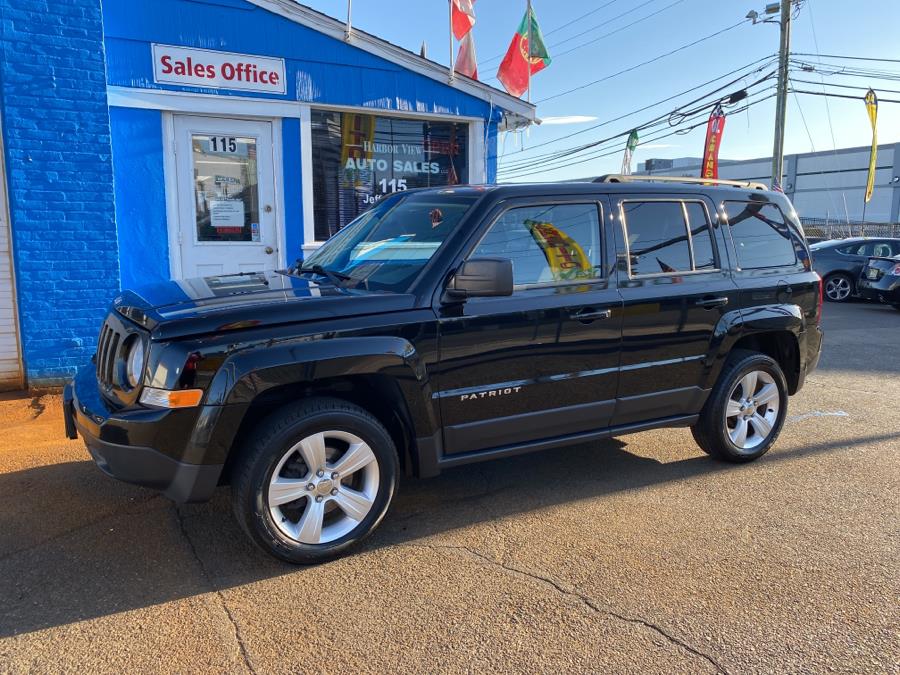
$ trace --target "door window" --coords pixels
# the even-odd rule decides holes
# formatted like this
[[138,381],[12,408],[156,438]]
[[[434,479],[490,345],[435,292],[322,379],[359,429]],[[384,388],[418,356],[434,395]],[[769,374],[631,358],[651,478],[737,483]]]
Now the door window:
[[260,242],[257,158],[257,143],[255,138],[221,135],[193,134],[191,139],[194,167],[194,183],[196,218],[196,234],[198,242],[214,242],[225,241]]
[[508,209],[494,222],[470,257],[503,257],[512,261],[515,286],[528,286],[595,279],[602,276],[602,262],[599,206],[595,203],[577,204],[537,205]]
[[[725,201],[724,206],[726,211],[740,269],[756,269],[781,266],[794,265],[797,259],[793,237],[780,209],[776,205],[746,202]],[[802,247],[799,241],[796,245]]]
[[[651,201],[624,201],[622,207],[629,257],[629,268],[632,276],[636,276],[695,271],[691,250],[691,239],[687,225],[685,205],[682,201],[655,200]],[[708,239],[708,224],[705,215],[701,218],[695,214],[694,218],[702,248],[701,255],[704,265],[708,265],[711,252],[711,241],[703,242],[704,230]]]
[[685,202],[685,206],[691,235],[691,244],[694,262],[694,270],[712,270],[717,269],[716,257],[712,238],[712,234],[707,211],[700,202]]

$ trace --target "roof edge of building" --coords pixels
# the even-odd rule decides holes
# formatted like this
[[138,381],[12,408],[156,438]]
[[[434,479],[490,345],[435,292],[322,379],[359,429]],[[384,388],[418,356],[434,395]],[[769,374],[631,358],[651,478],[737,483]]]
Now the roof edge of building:
[[396,62],[417,73],[443,83],[462,92],[493,104],[517,117],[508,124],[509,128],[536,122],[536,106],[511,95],[501,90],[456,73],[451,82],[447,67],[369,33],[353,28],[348,40],[345,23],[292,0],[245,0],[252,4],[377,56]]

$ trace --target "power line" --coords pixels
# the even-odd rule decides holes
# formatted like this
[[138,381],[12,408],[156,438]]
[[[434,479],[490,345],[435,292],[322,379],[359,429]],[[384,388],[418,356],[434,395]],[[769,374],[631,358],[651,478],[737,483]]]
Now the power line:
[[[568,158],[564,157],[544,162],[539,162],[537,166],[525,167],[506,171],[505,179],[517,178],[538,173],[553,171],[582,163],[620,152],[624,146],[620,141],[616,150],[609,153],[604,153],[605,148],[597,148],[600,154],[593,154],[571,161],[559,161]],[[661,135],[653,136],[644,140],[641,145],[645,144],[675,135],[682,135],[706,124],[708,120],[704,119],[693,125],[668,131]],[[731,114],[739,114],[753,106],[773,98],[774,94],[769,95],[752,101],[737,109],[731,111]],[[630,129],[604,139],[598,145],[607,143],[616,139],[626,137],[632,131]],[[705,116],[708,105],[694,113],[693,118],[687,118],[681,123]],[[644,129],[659,125],[661,120],[638,127]],[[772,91],[772,87],[762,92],[760,94]]]
[[542,99],[538,100],[536,103],[543,103],[547,101],[556,99],[569,94],[609,80],[655,62],[706,41],[740,26],[747,23],[749,19],[745,19],[739,22],[696,40],[653,58],[617,72]]
[[[683,0],[673,0],[675,1],[649,14],[618,28],[593,38],[585,42],[558,53],[552,54],[553,58],[557,58],[561,57],[623,31],[645,21],[685,1]],[[559,43],[550,47],[552,49],[576,38],[593,32],[605,24],[601,24],[586,31],[579,33],[565,41]],[[633,11],[649,3],[645,3],[633,9]]]
[[715,82],[757,65],[756,69],[744,74],[708,93],[683,105],[690,105],[731,86],[751,75],[760,72],[770,65],[775,55],[769,55],[759,59],[695,86],[619,116],[577,131],[519,150],[509,153],[505,156],[523,153],[586,133],[668,102],[707,86]]
[[869,57],[850,55],[835,55],[814,53],[798,52],[792,52],[791,54],[795,56],[816,56],[817,58],[840,59],[881,62],[896,63],[900,63],[900,59],[876,57]]
[[[698,113],[706,111],[711,105],[725,101],[729,97],[721,96],[716,100],[701,102],[713,95],[733,85],[747,76],[744,75],[730,82],[700,96],[677,107],[673,110],[658,116],[645,123],[633,128],[639,131],[658,125],[664,122],[670,126],[676,126],[682,123],[685,119]],[[584,144],[518,160],[508,162],[500,167],[501,171],[516,170],[525,166],[530,166],[539,161],[553,161],[578,154],[591,149],[617,136],[613,136]],[[771,72],[742,89],[748,90],[772,78],[775,72]],[[671,120],[679,114],[682,118],[676,123]],[[687,107],[699,104],[696,108],[692,109]]]
[[[819,92],[806,90],[796,90],[795,88],[794,92],[807,95],[822,96],[833,98],[851,99],[861,101],[865,100],[863,96],[856,96],[843,94]],[[900,103],[900,99],[887,99],[879,97],[878,100],[879,104],[884,103]]]
[[[791,82],[816,85],[820,84],[824,87],[828,87],[866,91],[871,88],[878,92],[893,93],[900,94],[900,89],[890,89],[879,87],[859,86],[834,83],[816,82],[818,81],[791,78]],[[824,88],[822,92],[826,92]]]

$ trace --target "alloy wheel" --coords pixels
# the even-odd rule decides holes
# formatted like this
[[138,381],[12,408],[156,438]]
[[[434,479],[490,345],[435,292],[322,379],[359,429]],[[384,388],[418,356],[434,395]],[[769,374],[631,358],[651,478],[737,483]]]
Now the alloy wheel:
[[843,276],[836,276],[828,279],[825,286],[825,294],[830,300],[839,302],[847,299],[851,292],[851,285],[849,280]]
[[326,544],[345,536],[361,523],[370,512],[377,496],[380,479],[378,461],[370,446],[356,435],[344,431],[332,430],[313,434],[304,438],[289,449],[276,464],[266,492],[267,505],[274,524],[286,537],[304,544]]
[[764,370],[753,370],[743,376],[734,386],[729,396],[725,414],[725,428],[732,442],[741,452],[751,453],[768,439],[774,428],[781,404],[780,392],[773,376]]

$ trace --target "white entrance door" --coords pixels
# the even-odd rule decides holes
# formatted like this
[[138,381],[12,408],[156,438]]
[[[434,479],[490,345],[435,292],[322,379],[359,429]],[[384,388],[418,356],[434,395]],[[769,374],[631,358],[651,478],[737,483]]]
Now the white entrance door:
[[272,123],[268,122],[185,116],[176,116],[174,120],[178,209],[175,238],[181,265],[173,265],[173,276],[184,278],[219,275],[274,269],[278,263]]

